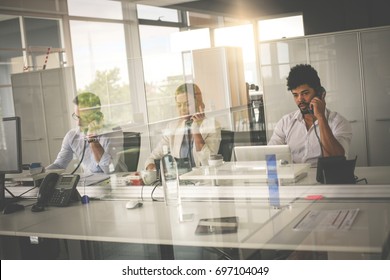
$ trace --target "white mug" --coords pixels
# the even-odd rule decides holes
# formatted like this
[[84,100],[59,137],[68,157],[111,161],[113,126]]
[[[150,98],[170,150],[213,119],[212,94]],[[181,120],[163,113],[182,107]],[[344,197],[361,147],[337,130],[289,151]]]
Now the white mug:
[[149,185],[156,181],[157,179],[157,171],[155,170],[142,170],[141,173],[141,177],[145,185]]

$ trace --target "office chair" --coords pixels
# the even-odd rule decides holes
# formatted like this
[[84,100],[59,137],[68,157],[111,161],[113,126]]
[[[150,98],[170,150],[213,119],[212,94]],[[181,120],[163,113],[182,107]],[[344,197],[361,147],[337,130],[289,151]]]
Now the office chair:
[[127,132],[123,131],[123,151],[120,153],[123,153],[125,163],[127,166],[127,171],[128,171],[132,172],[137,171],[138,163],[140,155],[141,137],[139,132]]
[[234,145],[234,133],[233,131],[225,130],[221,130],[221,140],[218,152],[219,155],[220,153],[223,157],[223,160],[226,162],[231,161],[233,147]]
[[343,156],[335,156],[333,157],[326,157],[318,158],[317,165],[317,169],[316,180],[321,183],[326,184],[356,184],[356,178],[354,173],[357,157],[356,155],[355,159],[348,160]]

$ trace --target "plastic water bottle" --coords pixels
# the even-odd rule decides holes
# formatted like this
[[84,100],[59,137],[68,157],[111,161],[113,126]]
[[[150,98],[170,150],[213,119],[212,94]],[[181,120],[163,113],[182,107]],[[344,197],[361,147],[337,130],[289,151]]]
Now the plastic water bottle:
[[175,158],[171,155],[169,150],[167,146],[163,146],[164,155],[161,160],[161,175],[163,188],[164,192],[165,202],[167,206],[180,206],[181,202],[179,191],[179,181],[177,165]]

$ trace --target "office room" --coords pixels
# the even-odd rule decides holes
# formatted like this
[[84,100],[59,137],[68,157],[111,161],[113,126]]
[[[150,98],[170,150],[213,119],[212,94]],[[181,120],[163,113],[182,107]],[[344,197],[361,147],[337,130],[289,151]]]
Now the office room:
[[389,148],[390,121],[390,21],[386,0],[294,0],[290,1],[258,0],[139,0],[0,0],[0,141],[0,195],[2,210],[0,217],[0,255],[2,260],[214,260],[252,261],[307,260],[379,260],[389,260],[390,212],[390,152]]

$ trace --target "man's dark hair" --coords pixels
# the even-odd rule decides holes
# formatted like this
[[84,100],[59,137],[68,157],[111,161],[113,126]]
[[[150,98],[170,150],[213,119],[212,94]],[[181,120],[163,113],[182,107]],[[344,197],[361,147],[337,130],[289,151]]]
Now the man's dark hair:
[[90,92],[85,92],[76,96],[73,101],[74,104],[80,107],[94,109],[100,109],[101,105],[100,98],[96,95]]
[[321,84],[320,79],[317,72],[311,65],[307,64],[300,64],[291,68],[290,72],[287,78],[287,87],[289,91],[290,91],[302,85],[306,84],[308,85],[317,91],[321,88]]

